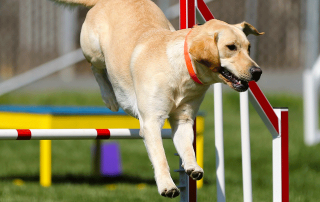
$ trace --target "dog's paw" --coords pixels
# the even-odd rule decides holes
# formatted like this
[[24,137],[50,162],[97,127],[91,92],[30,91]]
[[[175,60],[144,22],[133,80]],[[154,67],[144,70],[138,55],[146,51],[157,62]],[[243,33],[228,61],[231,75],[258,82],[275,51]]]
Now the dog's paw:
[[203,178],[204,171],[203,170],[200,166],[198,166],[194,167],[193,168],[191,167],[185,168],[185,172],[194,180],[199,180]]
[[170,178],[160,177],[162,178],[156,178],[158,189],[159,194],[165,197],[172,198],[179,196],[180,192],[178,188],[176,186],[170,176]]
[[161,193],[162,196],[170,198],[174,198],[180,195],[180,190],[176,187],[175,187],[168,189],[164,189]]

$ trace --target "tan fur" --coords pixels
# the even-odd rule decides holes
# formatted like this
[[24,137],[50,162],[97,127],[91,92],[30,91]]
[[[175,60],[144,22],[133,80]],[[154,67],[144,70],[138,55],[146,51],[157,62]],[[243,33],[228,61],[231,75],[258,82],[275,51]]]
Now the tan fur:
[[189,50],[189,52],[193,57],[195,61],[200,63],[206,66],[212,70],[216,72],[218,71],[220,66],[221,66],[219,57],[219,53],[217,45],[217,38],[218,34],[214,34],[216,35],[214,37],[210,36],[205,36],[202,38],[193,42]]
[[[165,120],[169,119],[172,129],[173,142],[182,160],[185,171],[194,179],[199,180],[203,175],[203,169],[197,164],[192,146],[193,138],[193,121],[207,90],[211,84],[219,82],[227,83],[230,87],[235,88],[218,71],[224,68],[233,73],[237,77],[246,81],[252,80],[250,68],[257,65],[250,57],[248,51],[249,43],[244,32],[258,34],[255,28],[246,23],[231,25],[218,20],[211,20],[203,25],[194,27],[187,40],[189,52],[198,77],[205,85],[196,84],[191,78],[187,70],[184,57],[184,42],[189,29],[175,31],[173,27],[159,8],[150,0],[57,0],[61,2],[81,4],[91,7],[81,30],[81,46],[86,59],[91,63],[93,72],[99,85],[104,102],[111,110],[116,111],[121,107],[129,114],[139,119],[140,125],[140,134],[143,138],[151,161],[153,165],[159,193],[167,197],[175,197],[179,194],[179,190],[172,181],[161,138],[161,129]],[[236,52],[228,49],[228,44],[235,44],[237,48]]]

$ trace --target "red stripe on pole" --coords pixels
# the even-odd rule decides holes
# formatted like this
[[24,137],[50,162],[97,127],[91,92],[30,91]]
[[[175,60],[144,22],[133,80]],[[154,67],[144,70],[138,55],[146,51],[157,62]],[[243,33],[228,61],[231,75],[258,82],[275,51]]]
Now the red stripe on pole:
[[278,118],[269,102],[264,95],[259,87],[255,81],[250,81],[249,83],[249,87],[252,93],[261,107],[264,112],[274,127],[277,132],[279,133],[279,131]]
[[188,10],[187,8],[188,12],[188,28],[192,28],[196,23],[195,8],[195,0],[188,0]]
[[[189,202],[196,202],[197,200],[197,181],[192,179],[193,178],[189,177]],[[196,155],[196,120],[195,118],[193,128],[194,134],[193,149],[194,147],[195,157]]]
[[97,138],[95,139],[109,139],[110,137],[110,131],[107,129],[96,129],[97,133]]
[[281,114],[281,142],[282,166],[282,202],[289,202],[289,140],[288,118],[288,111],[282,111]]
[[186,1],[188,0],[180,0],[180,29],[186,29],[187,27],[187,9],[186,5],[187,7]]
[[209,9],[206,4],[203,0],[197,0],[197,6],[199,10],[205,19],[207,21],[208,21],[215,18],[214,16]]
[[31,131],[28,129],[17,129],[18,135],[17,140],[30,140],[31,138]]

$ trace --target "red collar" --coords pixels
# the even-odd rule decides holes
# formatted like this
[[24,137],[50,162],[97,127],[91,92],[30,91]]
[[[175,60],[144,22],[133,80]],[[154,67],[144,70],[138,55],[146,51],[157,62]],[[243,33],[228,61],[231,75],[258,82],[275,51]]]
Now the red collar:
[[204,85],[203,84],[198,78],[194,70],[192,62],[189,54],[188,47],[187,39],[189,34],[190,34],[192,30],[192,28],[186,36],[184,44],[184,56],[187,68],[189,73],[191,77],[196,83],[200,84]]

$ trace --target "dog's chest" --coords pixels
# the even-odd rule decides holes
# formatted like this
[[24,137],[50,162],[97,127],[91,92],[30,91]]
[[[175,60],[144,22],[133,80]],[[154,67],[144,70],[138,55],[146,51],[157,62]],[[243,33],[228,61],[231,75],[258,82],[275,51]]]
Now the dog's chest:
[[198,103],[200,99],[201,100],[202,100],[205,94],[205,93],[209,87],[210,86],[199,86],[192,81],[188,81],[174,90],[174,97],[175,107],[178,108],[186,104]]

